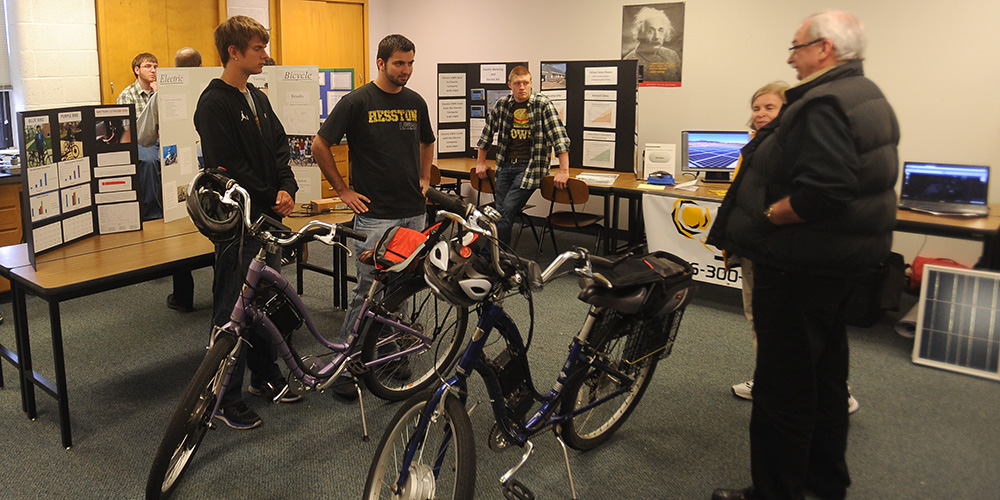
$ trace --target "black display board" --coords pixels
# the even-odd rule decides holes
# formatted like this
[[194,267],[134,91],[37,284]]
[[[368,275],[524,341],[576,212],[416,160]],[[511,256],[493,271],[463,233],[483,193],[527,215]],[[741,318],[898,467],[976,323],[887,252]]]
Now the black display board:
[[634,172],[636,143],[636,103],[637,77],[635,60],[596,60],[592,61],[541,61],[539,90],[565,111],[564,121],[571,141],[569,160],[571,167],[584,168],[601,168],[625,172]]
[[22,221],[31,263],[35,265],[35,255],[93,235],[142,229],[139,206],[137,165],[138,161],[134,105],[107,105],[18,112],[18,130],[22,163]]
[[[447,158],[476,157],[477,151],[476,144],[482,132],[482,127],[489,111],[498,98],[511,93],[507,83],[507,76],[512,69],[519,65],[527,67],[528,62],[509,62],[505,63],[438,63],[438,158]],[[464,129],[464,147],[458,152],[456,134]],[[491,160],[495,157],[495,149],[491,148],[488,155]],[[463,108],[459,121],[459,107]],[[465,91],[458,95],[463,85]]]
[[[556,106],[566,126],[571,142],[569,159],[571,167],[604,169],[627,172],[634,172],[636,143],[636,100],[637,78],[635,60],[597,60],[593,61],[542,61],[539,71],[533,71],[533,90],[546,95]],[[477,157],[476,143],[481,133],[482,124],[497,98],[510,93],[505,77],[514,66],[528,64],[523,62],[508,63],[442,63],[438,65],[438,158]],[[464,145],[458,145],[458,136],[464,131]],[[495,159],[495,147],[488,152],[488,159]],[[503,72],[502,81],[496,77]]]

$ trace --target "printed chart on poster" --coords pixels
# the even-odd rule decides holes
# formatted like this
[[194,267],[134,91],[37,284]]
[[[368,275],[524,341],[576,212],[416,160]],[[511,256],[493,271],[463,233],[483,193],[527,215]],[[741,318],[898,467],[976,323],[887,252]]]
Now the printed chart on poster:
[[34,264],[36,255],[92,235],[137,230],[141,229],[136,173],[135,112],[133,106],[110,105],[18,112],[18,130],[25,167],[22,176],[22,221],[29,250],[30,262]]

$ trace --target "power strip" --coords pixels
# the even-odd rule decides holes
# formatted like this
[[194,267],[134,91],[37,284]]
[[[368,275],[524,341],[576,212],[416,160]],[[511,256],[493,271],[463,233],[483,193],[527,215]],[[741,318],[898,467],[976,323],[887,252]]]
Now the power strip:
[[323,199],[312,200],[310,203],[310,211],[313,213],[320,213],[338,210],[347,210],[348,206],[338,198],[327,198]]

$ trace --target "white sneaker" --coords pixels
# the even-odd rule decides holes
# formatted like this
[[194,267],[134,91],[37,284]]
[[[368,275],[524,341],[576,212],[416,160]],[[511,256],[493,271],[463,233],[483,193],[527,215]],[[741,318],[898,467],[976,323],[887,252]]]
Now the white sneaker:
[[855,413],[859,410],[859,404],[857,400],[849,393],[848,400],[848,414],[851,415]]
[[754,383],[753,379],[732,386],[732,391],[735,396],[744,399],[748,400],[752,400],[751,391]]

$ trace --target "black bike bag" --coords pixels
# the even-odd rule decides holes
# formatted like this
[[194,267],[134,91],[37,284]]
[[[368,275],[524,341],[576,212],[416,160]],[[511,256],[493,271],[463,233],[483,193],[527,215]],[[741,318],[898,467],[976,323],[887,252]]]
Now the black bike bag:
[[671,312],[685,306],[689,303],[697,288],[693,281],[693,270],[689,263],[670,253],[660,251],[638,256],[629,256],[615,260],[592,257],[591,261],[594,272],[602,275],[610,281],[613,287],[609,289],[589,279],[581,279],[581,290],[578,299],[592,305],[610,308],[626,314],[643,314],[651,316],[657,316]]

